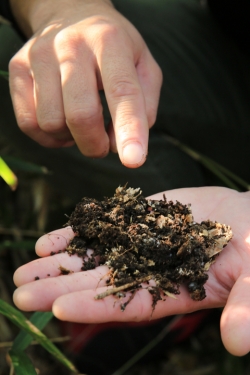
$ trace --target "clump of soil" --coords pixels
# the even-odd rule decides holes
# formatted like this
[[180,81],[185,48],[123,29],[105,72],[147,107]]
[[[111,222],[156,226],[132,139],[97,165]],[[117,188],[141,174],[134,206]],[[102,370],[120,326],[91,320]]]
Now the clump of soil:
[[[142,288],[142,283],[146,283],[148,290],[152,295],[152,302],[153,310],[158,300],[168,296],[173,297],[178,294],[180,285],[185,284],[193,300],[200,301],[206,297],[204,285],[208,278],[207,272],[217,256],[232,238],[232,232],[229,226],[208,220],[199,224],[193,221],[190,205],[185,205],[178,202],[167,201],[165,196],[159,201],[145,199],[140,189],[118,187],[113,197],[107,198],[100,202],[94,199],[84,198],[78,203],[67,224],[71,226],[76,235],[71,241],[66,250],[69,254],[76,254],[83,258],[82,270],[88,270],[96,267],[96,256],[99,260],[99,264],[104,264],[108,266],[110,271],[106,281],[107,286],[113,286],[104,293],[97,295],[96,300],[112,294],[118,297],[126,297],[126,292],[130,292],[128,300],[120,306],[123,311],[138,289]],[[95,250],[91,257],[86,261],[87,248]],[[154,285],[149,284],[149,280],[154,280]]]

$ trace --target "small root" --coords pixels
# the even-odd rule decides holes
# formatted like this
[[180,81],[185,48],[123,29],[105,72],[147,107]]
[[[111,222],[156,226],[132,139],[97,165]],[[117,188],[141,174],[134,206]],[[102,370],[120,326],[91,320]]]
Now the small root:
[[102,299],[110,295],[115,294],[121,291],[123,291],[127,289],[132,288],[144,282],[146,282],[153,278],[153,276],[151,275],[149,275],[145,277],[137,280],[133,282],[125,284],[121,286],[106,290],[106,291],[95,296],[95,297],[93,298],[97,300]]

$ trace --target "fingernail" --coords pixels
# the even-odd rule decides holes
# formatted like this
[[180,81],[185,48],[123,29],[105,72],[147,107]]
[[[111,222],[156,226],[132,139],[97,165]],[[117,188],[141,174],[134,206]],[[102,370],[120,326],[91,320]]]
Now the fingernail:
[[141,165],[141,164],[145,159],[145,154],[141,144],[139,143],[130,143],[124,147],[122,155],[122,161],[124,164],[137,165]]

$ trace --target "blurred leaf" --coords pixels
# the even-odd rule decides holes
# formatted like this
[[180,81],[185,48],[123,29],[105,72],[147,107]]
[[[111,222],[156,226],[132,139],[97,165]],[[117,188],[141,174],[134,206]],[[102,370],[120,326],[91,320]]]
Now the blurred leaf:
[[[53,314],[50,312],[35,312],[30,319],[30,322],[34,324],[38,329],[42,330],[53,317]],[[13,349],[16,350],[25,350],[31,342],[33,338],[30,334],[25,331],[21,330],[15,339],[13,343]]]
[[10,249],[19,249],[30,250],[34,250],[36,241],[34,240],[13,241],[10,240],[7,240],[0,242],[0,252],[1,250]]
[[15,350],[11,350],[9,353],[15,372],[15,375],[37,375],[37,373],[33,365],[27,355],[22,351]]
[[9,79],[9,73],[5,71],[0,70],[0,76],[1,76],[7,80]]
[[72,362],[70,362],[67,358],[38,328],[28,320],[26,318],[21,312],[4,301],[0,299],[0,312],[10,320],[17,326],[21,329],[26,331],[28,333],[41,345],[51,354],[66,367],[72,371],[76,373],[78,372]]
[[40,174],[50,174],[50,173],[46,167],[37,165],[33,163],[27,162],[11,156],[5,155],[4,158],[10,167],[17,170],[25,172]]
[[10,187],[13,190],[15,190],[17,186],[18,182],[17,178],[15,175],[2,158],[0,156],[0,175],[4,180]]

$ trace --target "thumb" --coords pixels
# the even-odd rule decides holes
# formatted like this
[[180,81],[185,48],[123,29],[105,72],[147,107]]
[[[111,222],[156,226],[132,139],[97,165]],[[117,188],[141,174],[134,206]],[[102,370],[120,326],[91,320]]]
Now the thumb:
[[238,356],[242,356],[246,354],[250,351],[250,300],[249,296],[250,288],[250,272],[241,275],[234,285],[231,291],[225,307],[221,317],[221,334],[223,343],[226,349],[232,354]]

